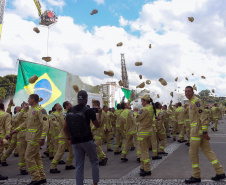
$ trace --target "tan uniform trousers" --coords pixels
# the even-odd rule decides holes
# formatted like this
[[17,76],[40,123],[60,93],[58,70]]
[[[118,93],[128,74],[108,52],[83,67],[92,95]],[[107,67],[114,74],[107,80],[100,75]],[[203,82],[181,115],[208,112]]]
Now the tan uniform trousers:
[[5,152],[1,159],[1,162],[6,162],[7,158],[11,155],[14,149],[16,149],[17,141],[17,134],[14,134],[12,137],[11,142],[10,140],[10,144],[8,148]]
[[218,119],[214,118],[213,119],[213,124],[214,122],[213,128],[216,130],[218,130],[217,125],[219,124]]
[[59,141],[58,136],[55,136],[53,140],[53,149],[52,153],[53,151],[53,155],[54,157],[58,149],[58,143]]
[[158,142],[157,147],[159,145],[159,141],[160,139],[160,143],[161,143],[159,147],[159,151],[157,152],[164,152],[164,151],[166,144],[166,137],[167,137],[165,133],[163,132],[158,132],[157,135],[157,144]]
[[124,133],[122,129],[116,127],[116,135],[114,147],[114,152],[119,152],[119,146],[121,146],[123,141]]
[[[3,146],[0,146],[0,158],[2,158],[4,149],[5,149],[5,145],[1,145]],[[6,137],[0,137],[0,140],[2,140]]]
[[155,132],[151,132],[151,137],[149,139],[149,148],[153,149],[152,150],[152,157],[154,157],[158,155],[158,148],[157,133]]
[[183,140],[181,141],[185,140],[184,135],[185,135],[185,131],[184,122],[183,123],[179,123],[178,126],[179,132],[179,136],[178,140]]
[[173,132],[172,136],[174,137],[172,138],[176,138],[176,137],[178,130],[178,123],[176,121],[172,121],[173,128],[172,132]]
[[215,154],[210,147],[209,141],[207,140],[202,136],[198,137],[191,137],[190,143],[189,154],[192,165],[192,177],[196,178],[200,178],[199,158],[199,148],[201,148],[201,149],[204,154],[212,164],[216,172],[216,174],[223,174],[224,172],[222,166],[220,165],[218,160]]
[[141,164],[140,169],[144,170],[145,171],[151,171],[150,163],[149,150],[149,145],[151,134],[151,133],[148,135],[138,135],[137,140],[138,140],[138,144],[140,147],[141,155],[141,159],[140,157]]
[[97,156],[98,154],[99,162],[101,162],[104,158],[105,160],[106,156],[102,149],[102,145],[103,141],[101,136],[96,136],[98,135],[94,136],[95,142],[97,146],[96,148],[97,150]]
[[185,121],[186,129],[187,142],[190,143],[190,121]]
[[39,142],[29,141],[28,142],[27,147],[25,155],[26,165],[27,163],[29,173],[31,174],[32,180],[33,181],[39,181],[43,179],[46,179],[45,172],[44,174],[42,159],[40,153],[40,147],[38,143]]
[[111,144],[112,132],[108,131],[106,131],[103,133],[103,137],[102,137],[105,142],[106,140],[107,145],[107,149],[111,149]]
[[49,153],[50,147],[51,137],[50,133],[47,133],[47,147],[45,151],[45,153]]
[[125,145],[122,152],[121,157],[122,158],[126,158],[128,152],[130,148],[133,144],[133,139],[135,140],[136,148],[136,158],[141,158],[141,156],[140,145],[138,145],[137,136],[136,132],[133,133],[135,134],[130,134],[126,135],[125,144]]
[[26,170],[26,167],[25,154],[27,146],[27,141],[24,139],[26,138],[22,139],[24,140],[20,139],[17,141],[17,146],[19,154],[19,160],[18,165],[20,170]]
[[66,166],[71,166],[72,164],[72,163],[74,156],[72,147],[69,143],[67,139],[59,139],[58,145],[58,149],[55,155],[53,160],[52,160],[50,169],[56,169],[57,167],[58,162],[61,160],[64,154],[64,153],[67,146],[69,150],[69,155],[66,162]]
[[52,134],[50,134],[50,138],[49,151],[49,157],[54,157],[54,135]]
[[169,129],[169,120],[167,118],[164,122],[165,129],[166,131],[166,135],[169,136],[170,136]]

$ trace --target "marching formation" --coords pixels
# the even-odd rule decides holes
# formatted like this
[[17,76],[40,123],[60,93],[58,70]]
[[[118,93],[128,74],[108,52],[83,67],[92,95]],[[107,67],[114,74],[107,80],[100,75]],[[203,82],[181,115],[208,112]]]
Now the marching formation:
[[[189,148],[189,154],[193,169],[191,178],[185,180],[185,184],[201,182],[200,176],[199,159],[199,147],[212,164],[216,172],[216,176],[211,179],[217,181],[225,178],[225,173],[216,156],[209,145],[208,126],[212,124],[212,131],[218,131],[218,125],[226,110],[224,106],[219,106],[216,103],[212,106],[194,96],[193,88],[190,86],[185,87],[185,94],[189,101],[183,105],[180,102],[173,104],[172,100],[168,107],[158,102],[154,103],[148,93],[141,97],[142,109],[131,105],[131,98],[125,103],[125,96],[119,105],[118,103],[116,108],[105,105],[101,109],[99,100],[92,100],[92,108],[100,120],[100,124],[97,128],[90,119],[90,125],[93,138],[96,144],[97,155],[99,160],[99,165],[104,166],[108,163],[107,152],[113,152],[116,156],[120,155],[121,161],[128,162],[127,153],[131,150],[136,150],[135,160],[140,163],[140,176],[146,176],[151,175],[151,170],[149,150],[152,150],[152,160],[161,160],[163,155],[169,155],[165,150],[167,139],[171,139],[180,143],[185,143]],[[57,164],[65,164],[65,170],[71,170],[76,168],[72,164],[74,156],[73,149],[67,132],[65,132],[65,121],[67,117],[67,112],[73,107],[69,101],[63,102],[63,108],[59,103],[55,104],[51,111],[47,114],[46,110],[39,104],[39,96],[36,94],[31,94],[28,99],[28,103],[24,102],[19,106],[15,106],[13,115],[10,115],[13,104],[13,100],[11,100],[6,111],[3,103],[0,103],[0,138],[1,144],[0,148],[1,166],[8,166],[7,159],[14,151],[14,156],[19,156],[18,164],[21,175],[26,175],[30,173],[32,180],[28,185],[33,185],[46,183],[46,176],[44,172],[40,148],[47,140],[47,147],[44,153],[51,160],[50,169],[50,173],[61,173],[57,168]],[[66,150],[70,151],[66,162],[63,161],[62,158]],[[105,141],[107,145],[107,151],[103,151],[102,145]],[[5,180],[9,177],[0,176],[0,180]]]

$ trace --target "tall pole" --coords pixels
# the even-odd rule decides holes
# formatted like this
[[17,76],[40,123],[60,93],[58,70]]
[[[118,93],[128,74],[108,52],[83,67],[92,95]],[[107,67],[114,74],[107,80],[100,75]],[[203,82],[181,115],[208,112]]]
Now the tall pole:
[[5,6],[6,0],[0,0],[0,38],[1,40],[1,35],[2,29],[3,19]]
[[121,69],[122,77],[123,87],[130,89],[129,88],[129,84],[127,72],[125,60],[124,53],[121,53]]

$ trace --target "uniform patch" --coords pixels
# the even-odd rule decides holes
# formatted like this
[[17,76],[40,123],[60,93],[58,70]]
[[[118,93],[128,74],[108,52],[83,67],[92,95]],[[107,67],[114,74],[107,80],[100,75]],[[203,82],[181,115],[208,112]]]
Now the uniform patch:
[[32,114],[34,115],[36,112],[37,111],[33,111]]
[[55,121],[55,118],[53,118],[52,121]]
[[196,106],[199,107],[201,106],[199,102],[196,102]]
[[53,117],[53,114],[51,114],[51,117]]
[[202,113],[203,111],[201,109],[197,112]]
[[43,120],[46,121],[47,119],[48,118],[44,117]]
[[140,109],[139,114],[142,114],[143,110],[141,110]]
[[66,113],[64,113],[63,116],[66,116]]
[[43,108],[42,113],[45,114],[46,114],[46,112]]

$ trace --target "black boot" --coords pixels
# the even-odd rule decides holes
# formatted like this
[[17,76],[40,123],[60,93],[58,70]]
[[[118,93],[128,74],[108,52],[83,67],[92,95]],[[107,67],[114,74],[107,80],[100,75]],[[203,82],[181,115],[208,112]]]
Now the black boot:
[[214,128],[210,128],[213,130],[211,131],[215,131]]
[[61,160],[57,163],[60,164],[67,164],[62,160]]
[[167,136],[167,138],[172,138],[169,136]]
[[135,149],[135,147],[131,147],[130,150],[130,151],[134,151]]
[[140,162],[140,158],[137,158],[137,162]]
[[176,138],[173,138],[173,141],[176,141]]
[[164,152],[158,152],[158,154],[163,155],[168,155],[168,152],[167,154],[164,150]]
[[32,181],[28,184],[26,185],[40,185],[40,181]]
[[19,154],[15,154],[14,152],[14,157],[19,157]]
[[153,159],[151,160],[158,160],[163,158],[160,156],[155,156],[151,158]]
[[66,165],[65,170],[67,170],[75,169],[75,166],[72,165],[71,166],[67,166]]
[[120,154],[121,154],[121,150],[120,152],[114,152],[115,155]]
[[50,173],[60,173],[60,170],[56,169],[50,169]]
[[43,154],[47,156],[48,157],[49,157],[49,153],[45,152]]
[[42,184],[47,183],[47,180],[45,179],[43,179],[39,181],[41,185]]
[[144,172],[140,172],[140,176],[146,176],[151,175],[151,171],[142,171]]
[[1,162],[1,165],[4,166],[8,166],[8,163],[6,162]]
[[122,161],[127,162],[129,160],[126,158],[121,158]]
[[28,172],[25,170],[20,170],[22,176],[23,175],[28,175]]
[[185,183],[188,184],[197,183],[201,182],[201,178],[196,178],[192,177],[190,178],[185,180]]
[[113,152],[113,150],[111,149],[107,149],[108,152]]
[[8,180],[8,177],[6,176],[1,176],[0,174],[0,180]]
[[215,175],[217,176],[210,178],[215,181],[219,181],[221,179],[225,179],[226,178],[225,174],[221,174],[219,175]]

